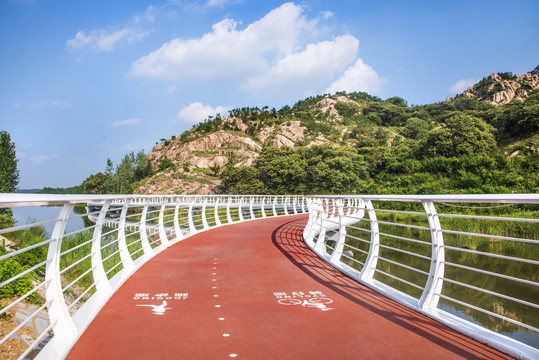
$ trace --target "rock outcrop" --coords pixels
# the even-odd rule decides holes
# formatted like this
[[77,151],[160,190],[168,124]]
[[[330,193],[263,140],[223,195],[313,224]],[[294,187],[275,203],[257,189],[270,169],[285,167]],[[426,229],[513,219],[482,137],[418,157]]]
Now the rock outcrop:
[[477,84],[464,91],[463,95],[469,98],[473,98],[490,103],[496,106],[500,106],[506,104],[515,99],[523,101],[528,97],[531,92],[539,88],[539,65],[531,72],[519,75],[512,75],[497,73],[492,73],[489,77],[484,79]]
[[222,130],[183,144],[180,138],[176,138],[170,141],[167,145],[163,142],[158,143],[147,156],[151,163],[154,170],[159,169],[159,163],[166,157],[178,166],[193,167],[197,168],[208,169],[214,166],[222,167],[228,164],[230,158],[234,157],[244,161],[247,158],[256,158],[262,149],[261,145],[248,137],[228,132]]

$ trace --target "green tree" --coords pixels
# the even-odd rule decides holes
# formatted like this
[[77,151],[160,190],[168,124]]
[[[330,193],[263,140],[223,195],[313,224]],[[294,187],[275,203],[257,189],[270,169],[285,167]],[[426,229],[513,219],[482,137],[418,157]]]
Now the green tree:
[[107,175],[100,172],[95,174],[91,175],[83,182],[83,186],[85,193],[94,194],[101,194],[106,193],[106,187]]
[[0,193],[9,193],[14,192],[19,182],[19,171],[17,167],[18,160],[16,158],[15,144],[11,140],[10,134],[7,132],[2,130],[0,133]]
[[117,188],[119,193],[129,193],[131,189],[130,190],[130,186],[133,181],[134,177],[134,152],[125,155],[121,162],[117,167],[116,173],[117,183]]
[[[14,192],[19,182],[19,171],[17,167],[18,161],[16,157],[15,144],[11,140],[10,134],[7,132],[2,130],[0,133],[0,193],[9,193]],[[0,208],[0,217],[2,217],[1,222],[5,224],[12,223],[13,214],[11,209],[7,208]]]
[[103,186],[104,188],[104,192],[108,194],[109,193],[113,193],[115,189],[116,182],[115,178],[115,174],[113,162],[112,162],[109,157],[107,160],[105,172],[105,178]]
[[401,134],[411,139],[420,139],[424,137],[427,133],[429,128],[428,123],[424,120],[414,117],[407,119],[406,124],[402,130],[401,129]]
[[308,193],[328,193],[335,194],[354,193],[366,184],[369,178],[365,161],[355,148],[347,147],[313,146],[314,147],[301,149],[300,151],[307,164],[306,170],[307,174],[306,178],[307,188]]
[[289,147],[276,148],[272,147],[265,148],[257,159],[256,166],[260,171],[260,175],[267,189],[269,194],[299,194],[304,193],[305,189],[306,175],[306,162],[300,153]]
[[231,194],[245,195],[256,194],[262,194],[266,193],[264,184],[261,179],[260,172],[256,167],[235,167],[232,165],[228,165],[223,171],[221,175],[222,183],[220,187],[223,192]]
[[136,167],[135,165],[134,176],[135,181],[137,181],[147,177],[151,175],[152,173],[152,169],[151,164],[146,155],[144,151],[145,150],[140,150],[136,155],[135,161]]
[[495,129],[490,125],[478,118],[460,113],[449,118],[446,122],[445,126],[431,130],[427,136],[426,147],[426,154],[433,156],[455,157],[466,155],[485,155],[490,154],[496,150],[497,146],[494,135]]

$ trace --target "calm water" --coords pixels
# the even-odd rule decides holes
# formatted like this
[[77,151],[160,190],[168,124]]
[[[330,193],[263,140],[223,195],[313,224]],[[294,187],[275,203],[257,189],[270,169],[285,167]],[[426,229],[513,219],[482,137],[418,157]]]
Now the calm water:
[[[48,207],[34,206],[32,207],[18,207],[12,208],[17,225],[21,225],[57,219],[63,206],[53,207]],[[84,227],[83,218],[76,218],[68,221],[66,228],[67,233],[80,229]],[[51,235],[55,223],[43,225]]]

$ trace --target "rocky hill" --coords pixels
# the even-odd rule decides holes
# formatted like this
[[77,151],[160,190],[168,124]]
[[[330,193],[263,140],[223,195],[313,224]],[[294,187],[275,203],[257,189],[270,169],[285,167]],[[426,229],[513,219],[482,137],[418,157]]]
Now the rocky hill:
[[[136,193],[197,194],[212,194],[220,191],[224,169],[249,167],[256,163],[259,156],[267,147],[278,148],[306,149],[326,145],[332,147],[347,146],[368,159],[371,175],[393,162],[409,159],[421,159],[427,156],[451,156],[453,147],[435,147],[437,137],[452,126],[448,120],[457,115],[471,122],[475,122],[482,133],[489,133],[487,141],[495,141],[484,148],[491,152],[498,146],[495,152],[509,156],[517,151],[523,155],[535,155],[539,114],[536,114],[539,95],[539,65],[534,71],[520,75],[505,73],[492,74],[461,94],[440,103],[410,107],[403,98],[394,97],[383,100],[365,93],[341,93],[311,97],[298,102],[293,107],[285,106],[279,110],[267,108],[247,107],[232,110],[228,117],[210,117],[182,134],[157,143],[147,156],[153,170],[152,176],[142,180]],[[478,150],[468,150],[453,156],[481,154]],[[521,111],[522,106],[527,106],[525,111]],[[459,144],[459,148],[467,149]]]
[[[229,117],[208,119],[180,136],[174,136],[170,139],[158,143],[147,155],[156,174],[145,181],[136,192],[141,193],[212,194],[216,192],[220,182],[218,175],[221,169],[228,165],[237,167],[250,166],[265,146],[281,147],[310,146],[326,144],[333,146],[341,145],[344,139],[350,137],[348,128],[344,123],[341,111],[360,115],[363,102],[354,99],[354,94],[349,95],[323,96],[308,99],[295,105],[293,109],[286,107],[278,111],[271,109],[245,108],[233,110]],[[365,94],[368,99],[378,99]],[[302,116],[303,121],[297,119]],[[333,131],[323,131],[329,129]]]
[[478,83],[464,91],[463,95],[469,98],[473,98],[490,103],[496,106],[504,105],[515,99],[523,101],[528,97],[530,93],[539,88],[539,65],[532,72],[519,75],[514,75],[510,73],[493,73],[488,77],[483,79]]

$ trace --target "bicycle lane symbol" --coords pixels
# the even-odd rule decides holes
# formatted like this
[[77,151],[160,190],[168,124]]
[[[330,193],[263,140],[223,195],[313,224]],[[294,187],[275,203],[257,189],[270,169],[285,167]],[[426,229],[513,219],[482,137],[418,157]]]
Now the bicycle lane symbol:
[[308,299],[303,300],[292,298],[279,299],[277,303],[284,305],[301,305],[304,307],[308,307],[317,308],[323,311],[334,310],[334,308],[329,308],[325,305],[333,302],[333,300],[328,298],[323,298],[315,297]]

